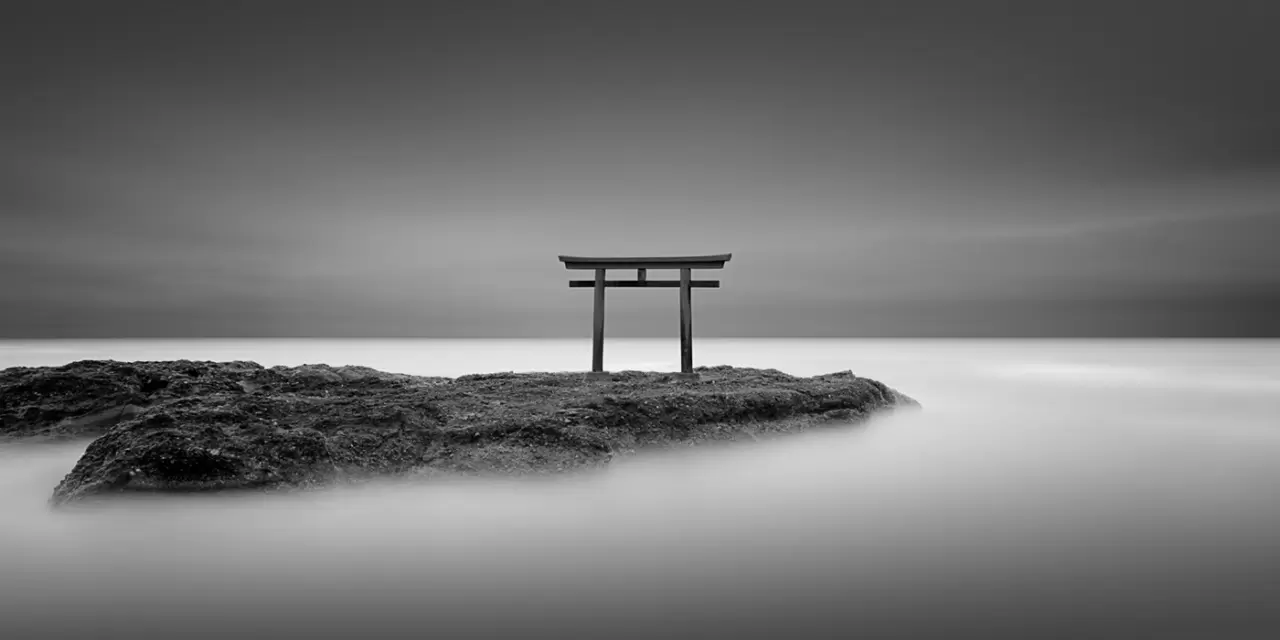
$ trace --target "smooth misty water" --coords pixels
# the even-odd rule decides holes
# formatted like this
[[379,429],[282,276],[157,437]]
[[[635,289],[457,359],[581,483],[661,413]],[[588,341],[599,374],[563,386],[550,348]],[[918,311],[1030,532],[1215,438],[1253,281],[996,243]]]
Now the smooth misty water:
[[[918,397],[926,411],[879,418],[863,428],[802,436],[773,443],[635,460],[587,477],[527,483],[480,481],[340,489],[301,496],[132,500],[90,512],[51,513],[44,500],[84,446],[9,446],[0,451],[0,637],[241,637],[292,634],[315,638],[563,633],[593,637],[693,635],[750,637],[818,636],[990,637],[1247,638],[1280,636],[1280,342],[779,341],[700,340],[698,362],[772,367],[802,375],[850,369]],[[80,358],[257,360],[265,365],[316,362],[363,364],[391,371],[440,375],[499,370],[579,370],[590,358],[585,341],[316,341],[118,342],[0,343],[0,365],[56,365]],[[607,344],[607,368],[676,369],[674,341],[616,341]]]

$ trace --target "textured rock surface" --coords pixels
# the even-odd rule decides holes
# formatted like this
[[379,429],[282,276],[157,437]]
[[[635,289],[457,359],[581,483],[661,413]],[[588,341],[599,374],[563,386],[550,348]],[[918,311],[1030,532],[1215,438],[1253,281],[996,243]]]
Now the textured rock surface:
[[549,473],[594,466],[644,447],[694,444],[709,440],[733,440],[802,430],[820,424],[848,424],[878,411],[917,403],[878,382],[844,372],[800,379],[774,370],[723,367],[699,368],[700,380],[649,372],[620,372],[600,381],[571,373],[509,373],[432,378],[386,373],[362,367],[316,365],[265,368],[254,363],[81,361],[57,368],[16,368],[0,371],[0,433],[9,438],[69,438],[98,436],[53,493],[56,504],[119,491],[188,491],[296,488],[349,479],[411,472],[484,473]]

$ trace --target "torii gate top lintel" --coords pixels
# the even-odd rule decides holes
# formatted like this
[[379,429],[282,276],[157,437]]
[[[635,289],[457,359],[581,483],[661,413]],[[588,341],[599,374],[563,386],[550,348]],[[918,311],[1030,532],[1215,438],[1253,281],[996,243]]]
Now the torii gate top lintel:
[[[597,257],[559,256],[559,260],[570,270],[595,270],[595,280],[570,280],[569,287],[594,288],[593,373],[603,373],[603,342],[605,289],[616,287],[639,288],[680,288],[681,371],[686,374],[693,374],[692,355],[691,288],[719,288],[720,282],[716,280],[691,280],[691,269],[722,269],[732,254],[715,255],[648,257]],[[647,280],[646,269],[679,269],[680,280]],[[637,279],[606,281],[605,276],[607,269],[637,269]]]
[[724,267],[724,263],[730,260],[732,254],[720,254],[716,255],[647,257],[595,257],[559,256],[559,260],[564,263],[567,269],[589,270],[594,269],[642,269],[646,268],[659,269],[680,269],[684,268],[713,269],[720,269]]

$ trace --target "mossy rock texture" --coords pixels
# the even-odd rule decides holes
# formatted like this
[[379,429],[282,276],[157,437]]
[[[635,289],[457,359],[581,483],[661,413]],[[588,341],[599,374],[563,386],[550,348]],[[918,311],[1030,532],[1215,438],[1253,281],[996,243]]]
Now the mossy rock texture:
[[253,362],[148,362],[80,361],[60,367],[12,368],[0,371],[0,435],[8,439],[96,438],[54,491],[52,502],[59,505],[121,492],[171,492],[300,489],[349,480],[412,474],[545,474],[597,467],[640,449],[748,439],[818,427],[856,423],[880,411],[919,406],[916,401],[876,381],[845,372],[802,378],[771,369],[700,367],[695,378],[656,372],[624,371],[597,378],[577,373],[496,373],[447,378],[393,374],[363,367],[316,365],[264,367]]

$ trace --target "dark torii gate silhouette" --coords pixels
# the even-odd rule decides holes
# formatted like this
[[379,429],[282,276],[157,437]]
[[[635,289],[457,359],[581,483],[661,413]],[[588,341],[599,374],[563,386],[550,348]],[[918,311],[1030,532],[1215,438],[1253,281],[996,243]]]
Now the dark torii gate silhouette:
[[[568,285],[572,288],[594,287],[592,374],[603,374],[603,350],[605,289],[610,287],[627,288],[679,288],[681,372],[687,375],[693,375],[692,325],[691,290],[695,288],[720,288],[719,280],[692,280],[691,273],[693,269],[722,269],[732,254],[654,257],[590,257],[558,256],[569,270],[595,270],[595,280],[571,280]],[[679,269],[680,280],[647,280],[647,269]],[[606,280],[606,269],[637,269],[637,280]]]

